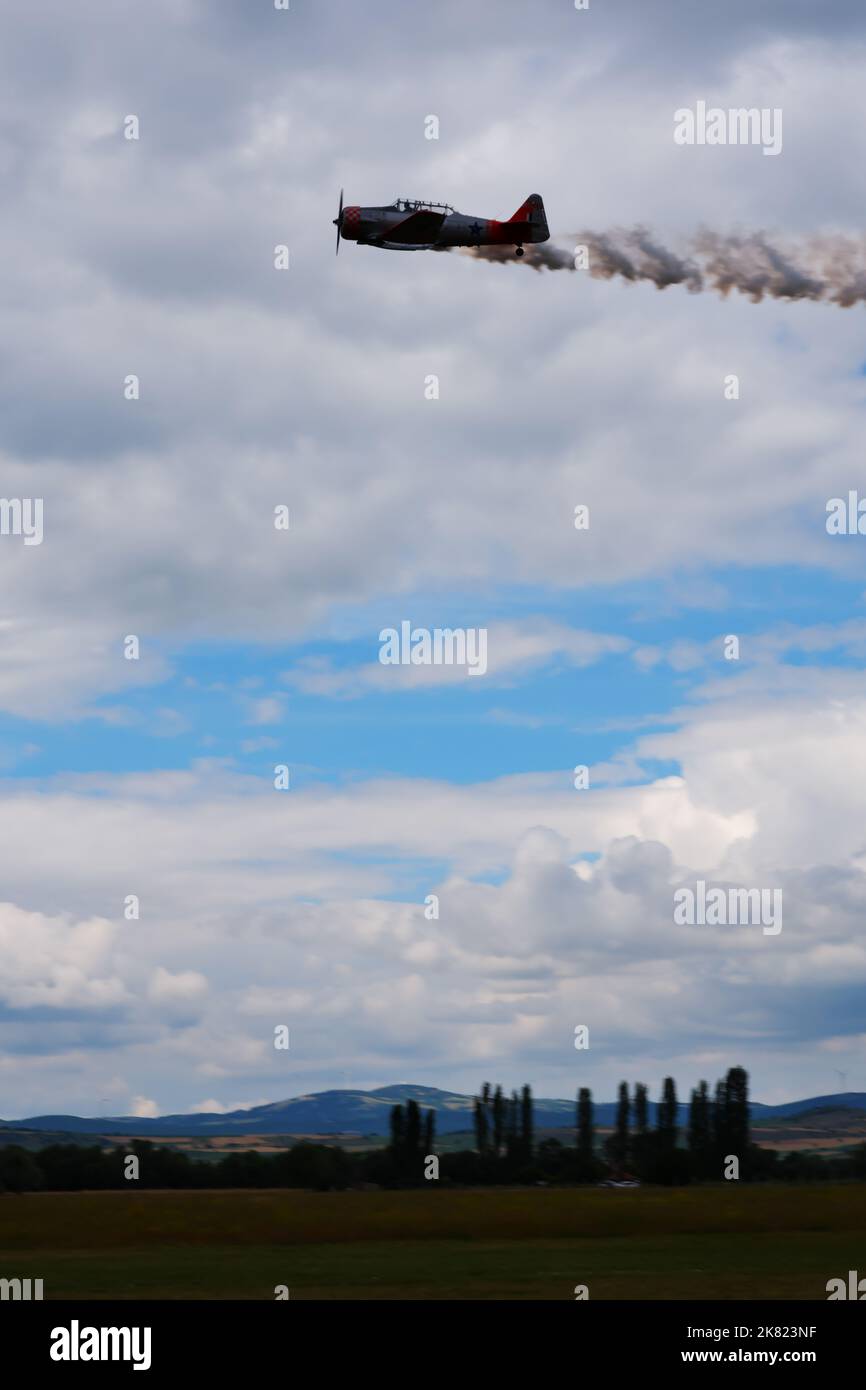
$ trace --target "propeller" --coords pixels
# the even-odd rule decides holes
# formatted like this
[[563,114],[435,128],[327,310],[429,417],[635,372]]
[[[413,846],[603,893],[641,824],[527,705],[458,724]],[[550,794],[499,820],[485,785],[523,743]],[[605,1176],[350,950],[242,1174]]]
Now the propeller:
[[343,195],[344,191],[341,187],[338,215],[333,224],[337,227],[336,254],[337,256],[339,253],[343,216]]

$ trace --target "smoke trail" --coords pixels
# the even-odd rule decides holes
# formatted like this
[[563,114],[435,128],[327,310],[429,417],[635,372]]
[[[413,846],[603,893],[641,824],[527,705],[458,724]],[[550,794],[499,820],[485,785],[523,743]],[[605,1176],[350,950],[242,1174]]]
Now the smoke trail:
[[[586,231],[575,235],[572,250],[550,243],[526,245],[523,259],[516,258],[512,247],[497,246],[461,248],[462,254],[497,263],[528,266],[536,271],[586,269],[594,278],[652,282],[660,289],[683,284],[692,294],[710,290],[726,296],[733,290],[757,302],[766,297],[784,300],[823,301],[847,308],[866,301],[866,241],[839,236],[814,237],[792,248],[772,241],[764,232],[724,235],[704,229],[691,239],[684,257],[658,243],[644,227],[600,233]],[[589,265],[582,263],[574,251],[585,246]]]
[[445,250],[454,250],[477,259],[506,264],[516,264],[525,265],[539,272],[546,268],[550,270],[575,270],[573,253],[548,243],[526,246],[524,259],[516,259],[514,246],[486,246],[454,248],[441,248]]

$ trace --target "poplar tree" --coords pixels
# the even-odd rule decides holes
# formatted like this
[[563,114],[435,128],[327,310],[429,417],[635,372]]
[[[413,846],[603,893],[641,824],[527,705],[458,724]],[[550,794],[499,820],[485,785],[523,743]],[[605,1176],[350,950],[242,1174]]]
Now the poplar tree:
[[692,1158],[693,1170],[698,1177],[707,1177],[711,1169],[713,1140],[711,1125],[711,1108],[707,1083],[702,1080],[696,1090],[692,1090],[689,1109],[688,1146]]
[[647,1087],[638,1082],[635,1087],[634,1104],[634,1110],[635,1130],[636,1134],[642,1136],[648,1132],[648,1094]]
[[510,1098],[506,1105],[506,1135],[505,1144],[507,1157],[513,1159],[518,1156],[519,1142],[519,1101],[517,1092],[513,1090]]
[[727,1107],[727,1141],[729,1145],[728,1152],[737,1156],[744,1162],[750,1139],[750,1124],[748,1098],[748,1075],[742,1067],[735,1067],[728,1070],[725,1086]]
[[534,1134],[533,1107],[530,1086],[527,1084],[522,1087],[521,1102],[521,1146],[522,1154],[527,1162],[532,1158]]
[[622,1167],[626,1164],[629,1150],[629,1115],[630,1107],[628,1087],[627,1082],[621,1082],[618,1089],[618,1099],[616,1117],[614,1148],[616,1160]]
[[676,1147],[677,1129],[677,1100],[675,1083],[673,1077],[665,1077],[663,1084],[662,1099],[659,1106],[657,1130],[662,1147],[666,1150],[672,1150]]
[[415,1100],[409,1100],[406,1109],[406,1138],[405,1143],[407,1168],[411,1171],[420,1156],[421,1146],[421,1115],[419,1107]]
[[494,1153],[496,1157],[501,1156],[504,1138],[506,1115],[506,1103],[501,1086],[497,1085],[492,1102],[492,1120]]
[[712,1115],[712,1123],[713,1141],[716,1157],[719,1161],[730,1150],[728,1128],[728,1107],[726,1082],[720,1078],[716,1083]]
[[577,1106],[577,1151],[581,1159],[592,1160],[594,1153],[594,1136],[593,1105],[590,1088],[582,1087],[578,1091]]

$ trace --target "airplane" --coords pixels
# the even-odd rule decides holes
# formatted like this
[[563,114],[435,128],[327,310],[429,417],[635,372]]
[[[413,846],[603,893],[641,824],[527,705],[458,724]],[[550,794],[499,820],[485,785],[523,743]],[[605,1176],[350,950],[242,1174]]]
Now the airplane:
[[398,198],[390,205],[378,207],[344,206],[341,189],[338,215],[333,223],[337,228],[336,255],[339,251],[341,237],[365,245],[392,250],[446,249],[452,247],[492,245],[515,245],[517,258],[524,255],[523,243],[546,242],[550,236],[542,197],[532,193],[507,222],[474,217],[459,214],[448,204]]

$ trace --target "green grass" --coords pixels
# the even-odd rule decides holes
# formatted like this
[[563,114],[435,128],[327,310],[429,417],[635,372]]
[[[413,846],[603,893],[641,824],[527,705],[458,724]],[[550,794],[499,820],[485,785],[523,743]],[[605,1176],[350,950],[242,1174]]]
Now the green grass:
[[575,1284],[587,1284],[591,1298],[826,1298],[826,1280],[866,1264],[866,1186],[740,1187],[731,1186],[677,1190],[508,1190],[316,1193],[296,1192],[149,1192],[37,1194],[0,1198],[0,1276],[44,1278],[47,1298],[273,1298],[275,1285],[287,1284],[293,1299],[572,1299]]

